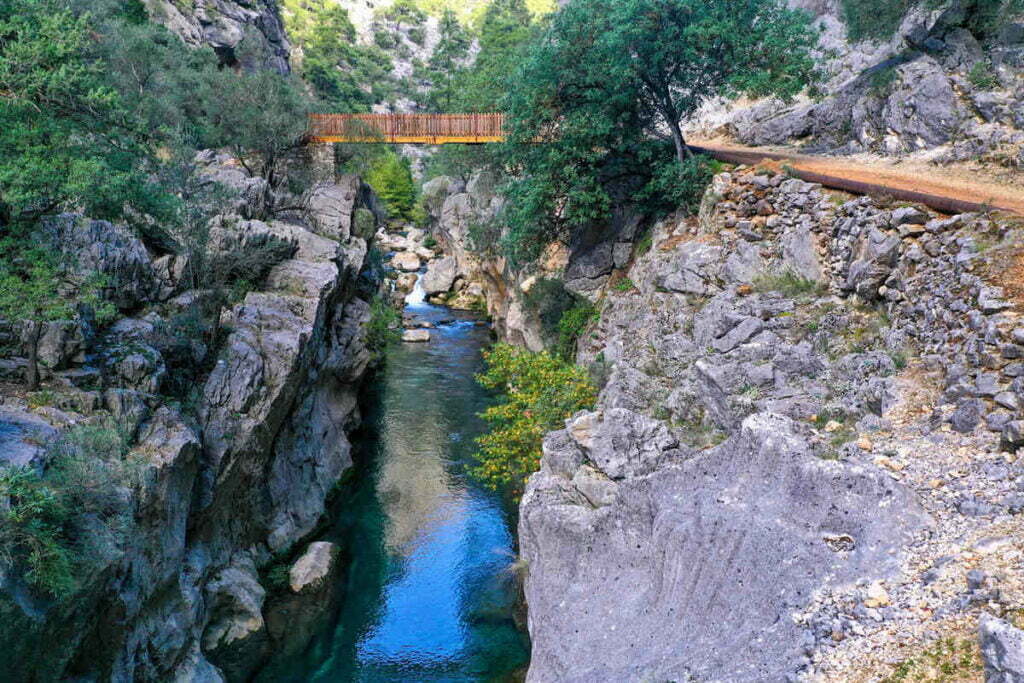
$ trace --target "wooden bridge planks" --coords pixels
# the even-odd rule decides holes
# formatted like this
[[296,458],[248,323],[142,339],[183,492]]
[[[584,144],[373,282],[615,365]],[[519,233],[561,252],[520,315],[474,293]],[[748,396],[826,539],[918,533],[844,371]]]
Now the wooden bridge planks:
[[310,116],[310,138],[312,142],[331,143],[473,144],[478,143],[500,142],[505,139],[503,114],[486,113],[482,114],[315,114]]

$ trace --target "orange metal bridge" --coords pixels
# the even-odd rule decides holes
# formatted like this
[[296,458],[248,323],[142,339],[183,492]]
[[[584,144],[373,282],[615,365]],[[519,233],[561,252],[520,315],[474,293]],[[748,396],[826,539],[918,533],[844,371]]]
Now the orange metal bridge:
[[394,143],[417,144],[471,144],[500,142],[505,139],[503,114],[320,114],[310,115],[310,141],[322,143]]

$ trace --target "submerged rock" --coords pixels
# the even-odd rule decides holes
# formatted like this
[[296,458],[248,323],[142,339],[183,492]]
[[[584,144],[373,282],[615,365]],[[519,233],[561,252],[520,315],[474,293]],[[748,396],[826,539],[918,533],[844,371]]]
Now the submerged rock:
[[292,592],[299,593],[314,591],[322,586],[336,568],[336,563],[340,550],[335,544],[327,542],[313,542],[291,568],[289,574],[289,586]]
[[430,342],[431,334],[429,330],[420,328],[422,329],[413,329],[405,330],[402,335],[402,342],[421,343]]

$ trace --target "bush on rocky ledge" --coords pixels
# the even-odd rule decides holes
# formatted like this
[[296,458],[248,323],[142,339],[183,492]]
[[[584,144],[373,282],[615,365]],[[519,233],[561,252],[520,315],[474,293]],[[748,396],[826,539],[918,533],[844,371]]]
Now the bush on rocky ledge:
[[371,317],[366,326],[366,345],[370,352],[374,363],[379,363],[383,358],[388,347],[401,338],[401,318],[397,311],[384,299],[378,296],[371,301]]
[[472,472],[490,488],[509,492],[516,500],[521,496],[527,479],[539,466],[543,438],[547,432],[560,428],[566,419],[579,411],[592,408],[596,399],[597,391],[586,370],[547,352],[534,353],[505,344],[499,344],[484,354],[488,369],[477,378],[484,388],[499,392],[500,399],[480,415],[490,426],[489,432],[477,439],[479,449],[475,456],[479,463]]
[[48,465],[43,473],[33,468],[0,468],[0,565],[22,567],[28,585],[58,600],[68,597],[80,587],[94,568],[102,566],[117,553],[121,539],[133,519],[128,496],[123,495],[124,487],[130,482],[132,467],[126,459],[129,441],[125,432],[112,423],[82,424],[67,430],[49,449]]

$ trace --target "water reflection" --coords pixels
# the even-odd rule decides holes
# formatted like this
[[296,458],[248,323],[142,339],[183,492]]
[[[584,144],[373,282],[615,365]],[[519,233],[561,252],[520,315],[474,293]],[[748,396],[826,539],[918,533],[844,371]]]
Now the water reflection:
[[527,662],[529,648],[511,620],[516,587],[508,569],[514,555],[508,515],[499,499],[475,485],[464,473],[481,426],[477,416],[487,399],[472,377],[480,368],[480,349],[487,339],[487,331],[465,316],[424,304],[414,304],[409,311],[438,325],[429,344],[404,344],[392,353],[369,406],[368,420],[376,427],[364,441],[362,459],[350,496],[340,503],[331,536],[344,547],[349,564],[344,589],[345,599],[335,620],[301,656],[273,665],[260,680],[375,681],[509,681]]

